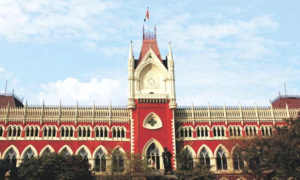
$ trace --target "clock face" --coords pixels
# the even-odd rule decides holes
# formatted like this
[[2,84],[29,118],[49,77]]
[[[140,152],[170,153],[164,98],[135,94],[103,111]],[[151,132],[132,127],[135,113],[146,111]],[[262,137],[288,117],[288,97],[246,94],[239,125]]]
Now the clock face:
[[145,83],[147,86],[152,88],[157,86],[158,84],[158,79],[154,76],[148,76],[145,81]]

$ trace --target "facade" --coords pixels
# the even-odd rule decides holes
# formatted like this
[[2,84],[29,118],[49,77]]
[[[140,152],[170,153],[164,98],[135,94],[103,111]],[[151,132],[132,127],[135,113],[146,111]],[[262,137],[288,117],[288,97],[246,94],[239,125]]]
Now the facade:
[[[186,148],[190,151],[190,155],[197,161],[212,164],[214,173],[240,176],[243,162],[233,156],[236,140],[253,136],[272,136],[274,126],[284,124],[283,118],[296,117],[300,109],[300,96],[280,96],[267,107],[260,107],[256,105],[252,107],[244,107],[240,105],[235,107],[221,106],[197,106],[179,107],[176,102],[174,61],[170,44],[166,59],[162,59],[157,42],[155,29],[155,33],[143,33],[143,42],[139,58],[134,57],[131,42],[130,44],[128,60],[128,105],[123,107],[107,106],[68,106],[62,105],[50,106],[43,104],[39,106],[33,106],[26,104],[19,103],[12,104],[7,95],[0,96],[0,104],[5,105],[0,108],[0,157],[14,163],[17,166],[25,159],[51,152],[70,154],[79,154],[90,163],[92,168],[97,172],[106,172],[110,162],[105,160],[115,150],[132,153],[140,153],[146,158],[150,167],[157,169],[163,169],[163,163],[161,155],[165,146],[173,154],[172,161],[173,168],[176,168],[176,154]],[[292,108],[289,107],[289,102],[292,102]]]

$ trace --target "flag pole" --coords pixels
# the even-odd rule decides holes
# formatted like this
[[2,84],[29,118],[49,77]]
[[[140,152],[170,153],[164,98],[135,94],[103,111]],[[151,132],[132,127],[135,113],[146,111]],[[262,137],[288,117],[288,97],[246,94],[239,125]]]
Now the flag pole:
[[149,6],[148,8],[148,14],[149,12],[148,16],[149,14],[148,21],[148,32],[150,37],[150,19]]

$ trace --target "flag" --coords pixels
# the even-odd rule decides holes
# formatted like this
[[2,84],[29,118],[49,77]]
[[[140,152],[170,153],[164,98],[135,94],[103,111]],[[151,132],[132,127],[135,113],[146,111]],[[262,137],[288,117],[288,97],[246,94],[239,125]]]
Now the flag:
[[145,22],[149,20],[149,7],[146,13],[146,15],[144,21]]

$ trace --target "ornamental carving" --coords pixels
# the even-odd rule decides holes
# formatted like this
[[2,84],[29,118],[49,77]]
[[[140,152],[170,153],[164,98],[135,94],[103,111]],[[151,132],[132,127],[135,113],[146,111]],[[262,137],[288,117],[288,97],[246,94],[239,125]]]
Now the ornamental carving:
[[158,115],[153,112],[152,112],[148,114],[144,120],[143,125],[143,127],[147,129],[151,129],[153,130],[158,129],[162,127],[162,123],[161,120]]

